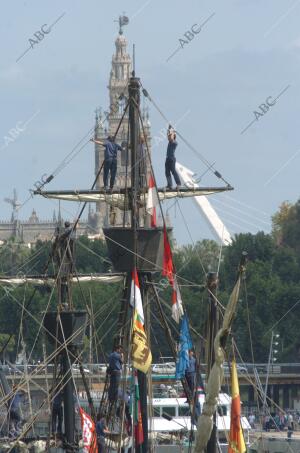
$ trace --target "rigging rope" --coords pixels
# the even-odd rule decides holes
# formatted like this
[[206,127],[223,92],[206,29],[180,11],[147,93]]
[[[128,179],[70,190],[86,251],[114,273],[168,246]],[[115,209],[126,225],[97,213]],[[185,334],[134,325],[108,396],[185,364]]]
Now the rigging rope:
[[[33,372],[29,378],[29,380],[32,380],[34,375],[39,373],[39,371],[46,367],[47,367],[48,363],[53,360],[53,357],[55,357],[65,348],[66,348],[68,343],[72,342],[74,336],[75,336],[84,328],[82,327],[75,332],[73,336],[71,336],[68,340],[63,343],[59,349],[50,355],[47,362],[37,367],[37,369]],[[14,394],[14,392],[9,393],[11,394],[6,395],[6,397],[2,399],[0,403],[0,407],[8,401]],[[57,384],[57,388],[63,388],[64,384],[62,387],[59,385],[65,381],[66,374],[61,379]],[[22,380],[17,387],[16,391],[21,388],[23,387],[24,383]],[[76,359],[80,358],[81,354],[82,356],[83,351],[81,351],[79,355]],[[111,302],[111,301],[105,305],[105,308],[112,303]],[[102,307],[97,314],[97,316],[99,315],[101,311],[104,307]],[[26,432],[28,432],[28,425],[26,428]],[[104,324],[106,320],[104,320],[102,324]],[[33,421],[33,423],[36,419],[36,416]],[[110,316],[110,312],[107,317]],[[4,420],[3,424],[6,421]]]
[[188,226],[185,218],[183,214],[178,200],[175,201],[178,203],[176,203],[178,207],[183,220],[185,226],[191,241],[192,241],[192,243],[196,252],[198,258],[204,274],[206,277],[207,273],[207,272],[202,261],[198,252],[195,246],[195,243],[192,237],[190,230]]
[[[212,172],[215,176],[223,181],[226,185],[230,185],[222,176],[217,170],[214,170],[214,164],[211,163],[197,150],[177,131],[179,130],[176,130],[176,134],[178,135],[191,151],[195,152],[194,153],[201,161],[207,168],[207,170]],[[165,121],[169,124],[171,124],[171,123],[158,106],[156,102],[151,97],[148,92],[143,86],[141,82],[140,82],[144,96],[147,97]]]

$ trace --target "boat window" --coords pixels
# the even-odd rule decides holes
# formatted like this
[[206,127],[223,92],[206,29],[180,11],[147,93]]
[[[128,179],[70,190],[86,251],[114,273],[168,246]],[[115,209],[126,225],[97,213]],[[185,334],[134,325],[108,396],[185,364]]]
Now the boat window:
[[162,409],[162,413],[168,415],[172,417],[174,417],[176,413],[176,408],[174,407],[163,407]]
[[160,415],[160,407],[153,407],[153,413],[154,417],[159,417]]
[[179,407],[179,416],[190,416],[190,411],[188,406],[186,407]]
[[218,409],[218,414],[221,416],[226,416],[227,414],[227,406],[225,405],[219,405],[217,411]]

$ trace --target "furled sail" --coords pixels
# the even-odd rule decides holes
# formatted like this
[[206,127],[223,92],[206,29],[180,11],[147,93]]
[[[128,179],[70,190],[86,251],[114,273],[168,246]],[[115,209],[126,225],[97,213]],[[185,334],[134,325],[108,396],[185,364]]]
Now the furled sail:
[[[0,286],[9,285],[21,285],[27,283],[35,285],[48,286],[53,286],[56,282],[56,278],[49,276],[27,276],[23,276],[9,277],[0,277]],[[89,275],[79,275],[75,277],[74,276],[69,280],[73,283],[93,282],[108,283],[114,283],[119,282],[123,280],[124,276],[123,274],[91,274]]]
[[[35,194],[43,196],[45,198],[79,202],[105,202],[111,206],[124,210],[129,210],[130,199],[128,194],[125,189],[115,190],[111,192],[107,192],[103,190],[76,190],[54,191],[36,191]],[[234,189],[230,186],[225,186],[223,187],[204,187],[171,189],[158,189],[158,196],[160,201],[168,200],[174,198],[185,198],[199,196],[205,196]],[[140,207],[145,207],[147,204],[148,193],[146,191],[141,197],[139,201]]]
[[210,372],[206,388],[206,397],[201,416],[199,417],[196,438],[194,453],[204,453],[205,449],[210,438],[213,427],[213,416],[217,408],[219,394],[221,387],[224,375],[223,365],[225,360],[225,352],[224,350],[226,339],[230,331],[233,320],[235,314],[239,296],[240,287],[242,276],[245,270],[245,263],[246,255],[244,255],[241,262],[237,279],[224,314],[222,326],[217,333],[214,342],[214,347],[215,361]]

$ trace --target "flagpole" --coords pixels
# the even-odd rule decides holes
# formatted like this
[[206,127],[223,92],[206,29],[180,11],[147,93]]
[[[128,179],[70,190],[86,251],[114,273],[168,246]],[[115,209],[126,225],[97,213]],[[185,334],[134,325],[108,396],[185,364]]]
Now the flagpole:
[[[137,224],[138,220],[137,199],[137,192],[138,188],[137,183],[137,175],[136,160],[138,141],[138,126],[137,128],[138,121],[136,117],[136,103],[139,103],[139,90],[138,79],[135,78],[135,74],[133,70],[128,88],[129,98],[129,115],[130,137],[131,161],[131,228],[133,232],[133,246],[132,250],[133,254],[133,260],[132,258],[134,272],[137,272]],[[132,366],[132,379],[134,391],[132,392],[133,400],[133,408],[135,408],[137,403],[136,398],[135,370]],[[132,430],[132,451],[136,451],[137,447],[135,444],[135,423]],[[136,284],[133,285],[134,297],[134,307],[133,312],[135,317],[136,305]],[[136,414],[134,410],[132,414]]]
[[[216,295],[217,288],[218,282],[218,274],[214,272],[210,272],[207,276],[207,287],[209,295],[209,309],[208,322],[207,353],[207,379],[215,360],[214,355],[214,341],[218,328],[218,315]],[[216,411],[213,416],[213,427],[210,438],[207,444],[207,453],[217,453],[217,436],[216,415]]]
[[[139,138],[140,134],[139,127],[140,84],[139,79],[135,77],[135,71],[133,70],[128,88],[129,96],[129,113],[130,135],[131,157],[131,226],[133,233],[133,257],[134,269],[136,270],[139,280],[142,284],[142,290],[143,298],[146,298],[145,294],[147,290],[146,286],[138,274],[139,265],[138,252],[139,250],[138,245],[139,241],[138,234],[138,229],[140,226],[139,217],[139,206],[138,202],[140,195],[139,160]],[[148,448],[148,427],[147,404],[147,378],[144,372],[137,370],[137,375],[139,390],[139,399],[140,403],[143,433],[143,442],[134,446],[133,451],[138,452],[146,452]],[[134,285],[134,299],[136,305],[136,285]],[[134,435],[133,442],[134,444]]]

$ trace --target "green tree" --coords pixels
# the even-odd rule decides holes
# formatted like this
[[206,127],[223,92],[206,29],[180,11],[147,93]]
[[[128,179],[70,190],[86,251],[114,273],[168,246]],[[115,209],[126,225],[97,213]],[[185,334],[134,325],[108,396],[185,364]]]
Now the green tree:
[[289,247],[293,249],[299,253],[300,251],[300,198],[295,204],[291,204],[286,202],[281,205],[278,212],[274,215],[272,219],[273,223],[273,236],[277,239],[278,243],[284,246]]

